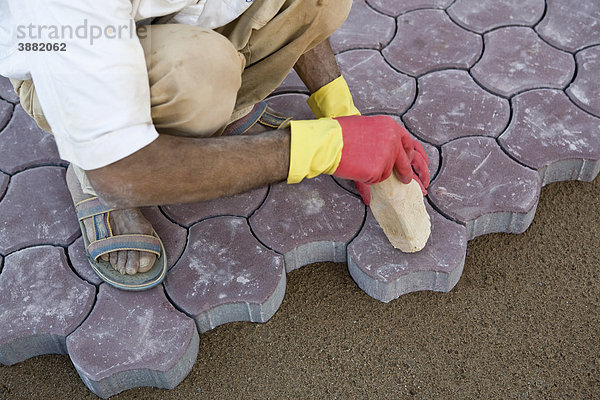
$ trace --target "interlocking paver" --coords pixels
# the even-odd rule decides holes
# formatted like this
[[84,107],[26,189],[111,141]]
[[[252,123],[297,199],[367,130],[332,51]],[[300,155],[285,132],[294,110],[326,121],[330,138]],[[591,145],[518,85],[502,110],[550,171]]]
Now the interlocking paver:
[[0,98],[1,98],[8,101],[12,103],[19,103],[19,99],[14,90],[12,85],[8,79],[0,76]]
[[409,75],[416,76],[444,68],[470,68],[480,56],[483,43],[481,36],[468,31],[460,27],[450,20],[444,11],[438,10],[418,10],[406,14],[398,18],[398,28],[396,36],[388,47],[383,50],[383,55],[390,64],[400,71]]
[[574,74],[575,66],[573,56],[554,48],[542,41],[532,29],[524,27],[509,27],[499,29],[484,35],[485,51],[482,58],[471,70],[473,76],[479,83],[492,92],[508,97],[524,90],[543,87],[556,88],[562,88],[570,82]]
[[578,67],[576,79],[569,87],[566,92],[575,103],[585,110],[599,117],[600,117],[600,96],[597,95],[600,93],[600,81],[598,78],[600,75],[600,46],[596,46],[579,52],[576,57]]
[[99,277],[92,269],[88,260],[83,239],[80,237],[71,244],[68,249],[68,253],[71,264],[74,270],[79,276],[81,278],[88,282],[97,286],[104,282]]
[[17,105],[12,118],[4,130],[0,134],[0,147],[4,150],[0,159],[0,170],[12,174],[25,168],[40,165],[54,164],[58,165],[62,164],[67,165],[59,157],[53,137],[39,128],[35,122],[23,109],[20,105]]
[[286,280],[283,257],[259,243],[251,232],[246,219],[237,217],[218,217],[199,223],[191,228],[189,242],[182,258],[167,276],[165,285],[168,295],[177,306],[188,314],[193,316],[200,332],[204,332],[224,323],[238,321],[266,322],[277,310],[283,299]]
[[442,163],[441,170],[429,189],[429,198],[442,213],[456,221],[466,225],[468,240],[483,234],[496,232],[521,233],[529,226],[535,214],[541,187],[539,173],[517,163],[504,153],[494,139],[481,137],[470,137],[455,140],[442,147]]
[[366,4],[365,0],[354,0],[351,11],[347,20],[330,38],[334,52],[339,52],[351,49],[364,48],[369,48],[378,50],[382,48],[391,40],[395,32],[395,23],[394,19],[376,12]]
[[13,112],[13,108],[14,106],[8,102],[0,100],[0,131],[8,124],[11,118]]
[[466,71],[449,70],[431,73],[418,79],[419,92],[415,105],[405,114],[403,118],[409,130],[416,135],[436,145],[441,145],[451,140],[465,136],[497,136],[506,128],[510,117],[510,106],[507,100],[491,94],[476,84]]
[[545,16],[536,29],[544,39],[561,49],[573,52],[574,51],[593,44],[600,44],[600,3],[596,0],[580,0],[576,2],[568,0],[546,0],[547,6],[547,11]]
[[38,355],[53,353],[58,354],[66,354],[65,339],[88,315],[94,303],[95,291],[93,286],[80,280],[69,268],[63,249],[49,246],[41,246],[18,251],[6,257],[5,264],[0,277],[0,338],[0,363],[10,365]]
[[381,12],[389,15],[396,16],[406,12],[423,8],[445,8],[451,4],[453,0],[406,0],[402,1],[394,0],[367,0],[370,5],[375,9]]
[[142,292],[129,292],[116,289],[106,284],[101,284],[95,307],[89,316],[79,328],[67,338],[67,349],[76,370],[88,388],[101,397],[106,398],[127,389],[142,386],[151,386],[163,388],[173,388],[185,378],[193,366],[198,352],[199,340],[198,333],[192,320],[174,308],[167,299],[161,286]]
[[290,117],[301,120],[310,119],[315,119],[314,114],[306,102],[308,96],[304,94],[295,93],[283,94],[272,96],[266,102],[276,111],[287,117]]
[[510,25],[523,25],[532,26],[542,18],[545,8],[545,0],[457,0],[448,9],[449,15],[459,24],[471,30],[481,33],[499,27]]
[[185,248],[187,240],[187,230],[184,228],[172,222],[161,213],[158,207],[146,207],[141,210],[143,214],[151,224],[163,243],[167,257],[167,264],[170,269],[175,264],[182,254]]
[[460,278],[464,264],[467,244],[466,230],[464,226],[447,219],[435,211],[426,202],[426,207],[431,219],[431,236],[424,249],[416,253],[403,253],[392,246],[370,211],[368,212],[365,225],[360,234],[348,245],[348,266],[350,273],[360,288],[372,297],[382,301],[388,302],[406,293],[421,290],[430,290],[448,292],[453,288]]
[[337,55],[338,62],[353,95],[355,106],[364,114],[382,113],[399,114],[407,110],[413,101],[415,96],[416,84],[415,79],[393,70],[385,61],[379,51],[369,50],[354,50]]
[[219,199],[192,203],[164,206],[162,208],[166,214],[175,221],[184,226],[189,227],[195,223],[204,219],[221,215],[248,216],[258,208],[263,201],[267,193],[267,188],[265,187],[237,195]]
[[516,96],[512,100],[514,113],[512,123],[499,140],[500,144],[511,155],[524,164],[539,171],[543,185],[557,181],[570,180],[592,181],[600,169],[600,118],[591,116],[573,105],[562,91],[545,89],[527,92]]
[[44,244],[53,244],[65,246],[71,243],[79,233],[79,227],[70,195],[66,186],[64,168],[51,166],[36,168],[24,171],[13,176],[7,191],[0,204],[0,253],[6,254],[28,246]]
[[0,201],[1,201],[5,193],[9,183],[9,176],[1,172],[0,173]]
[[284,255],[287,271],[291,271],[313,262],[327,261],[344,262],[346,258],[346,244],[351,240],[361,227],[364,215],[364,206],[359,199],[343,190],[328,176],[321,176],[295,185],[280,184],[273,185],[265,202],[261,207],[250,219],[251,228],[260,241],[272,249]]
[[[199,331],[236,320],[265,321],[278,309],[285,291],[286,272],[315,261],[348,261],[349,270],[361,289],[384,302],[414,290],[450,290],[460,277],[467,239],[490,232],[520,232],[526,229],[534,215],[542,183],[566,179],[589,179],[598,174],[600,129],[599,83],[600,3],[595,0],[570,1],[566,0],[355,0],[349,19],[331,40],[359,110],[364,114],[384,113],[405,121],[410,132],[423,140],[433,181],[429,191],[432,237],[423,252],[405,255],[392,248],[371,214],[360,201],[353,183],[324,176],[295,185],[278,184],[227,199],[143,210],[163,240],[171,268],[164,285],[144,293],[124,293],[102,283],[90,269],[79,234],[79,229],[64,180],[64,162],[59,160],[51,136],[41,132],[23,111],[8,79],[0,78],[0,249],[0,319],[1,327],[5,303],[10,311],[46,295],[41,284],[19,292],[16,301],[6,302],[15,276],[33,276],[44,270],[44,284],[65,283],[65,288],[78,287],[95,292],[70,269],[67,260],[80,277],[98,286],[99,296],[88,319],[63,342],[69,328],[56,335],[47,330],[47,318],[32,319],[32,326],[45,332],[41,337],[24,333],[7,346],[0,328],[0,361],[16,360],[36,354],[68,351],[84,382],[99,395],[107,396],[135,386],[173,387],[187,375],[196,357]],[[277,111],[300,119],[313,118],[305,102],[309,91],[293,70],[267,101]],[[56,294],[43,306],[68,308],[82,320],[91,306],[67,306],[67,299]],[[174,310],[178,306],[196,320]],[[68,246],[68,260],[59,246]]]

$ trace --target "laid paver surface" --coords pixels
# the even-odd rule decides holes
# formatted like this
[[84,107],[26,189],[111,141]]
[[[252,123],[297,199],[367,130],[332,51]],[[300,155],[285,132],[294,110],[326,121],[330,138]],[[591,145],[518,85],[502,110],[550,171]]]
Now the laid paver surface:
[[[368,295],[387,302],[414,290],[450,291],[461,276],[468,239],[492,232],[523,232],[533,220],[542,185],[565,180],[592,181],[600,172],[600,105],[598,98],[600,67],[600,3],[595,0],[529,0],[519,3],[507,0],[356,0],[347,23],[331,38],[334,50],[360,110],[365,114],[385,113],[393,116],[426,146],[433,180],[425,203],[432,218],[432,235],[424,251],[407,256],[391,247],[367,207],[360,202],[352,183],[324,176],[293,186],[278,184],[226,199],[201,203],[147,208],[143,210],[165,243],[170,270],[163,286],[147,292],[127,294],[101,284],[87,263],[75,214],[64,180],[66,164],[58,158],[53,139],[38,128],[22,109],[7,79],[0,79],[0,362],[9,365],[46,352],[68,354],[86,385],[103,398],[135,386],[173,387],[186,377],[197,355],[198,334],[230,321],[267,321],[277,310],[285,293],[286,273],[315,261],[347,261],[351,276]],[[305,120],[311,116],[305,102],[308,92],[293,71],[269,100],[273,107]]]

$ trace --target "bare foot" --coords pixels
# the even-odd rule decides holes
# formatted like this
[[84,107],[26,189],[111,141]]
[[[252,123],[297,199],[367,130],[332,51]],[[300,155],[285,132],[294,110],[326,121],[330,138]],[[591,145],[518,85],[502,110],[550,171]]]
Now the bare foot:
[[[155,262],[157,256],[152,253],[136,251],[117,251],[101,256],[102,260],[109,262],[114,268],[122,274],[126,274],[133,275],[139,272],[146,272],[151,269]],[[109,217],[109,221],[114,235],[131,234],[141,234],[152,235],[153,229],[151,225],[137,208],[111,211]],[[71,166],[67,169],[66,181],[75,204],[91,196],[82,192],[80,183]],[[93,241],[95,234],[93,222],[93,218],[83,220],[88,238]]]

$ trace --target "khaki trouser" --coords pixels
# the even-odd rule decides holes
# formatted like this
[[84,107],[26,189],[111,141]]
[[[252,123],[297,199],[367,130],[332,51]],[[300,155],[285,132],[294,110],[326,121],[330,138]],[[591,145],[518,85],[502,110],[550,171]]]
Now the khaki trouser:
[[[300,56],[327,38],[344,22],[351,8],[352,0],[255,0],[246,12],[229,24],[214,31],[188,25],[172,24],[145,26],[137,29],[146,58],[150,85],[152,119],[159,133],[184,136],[203,137],[218,135],[227,124],[247,114],[254,104],[264,99],[279,86]],[[23,107],[44,131],[51,132],[42,110],[32,81],[11,80]],[[95,194],[82,169],[74,168],[85,193]]]

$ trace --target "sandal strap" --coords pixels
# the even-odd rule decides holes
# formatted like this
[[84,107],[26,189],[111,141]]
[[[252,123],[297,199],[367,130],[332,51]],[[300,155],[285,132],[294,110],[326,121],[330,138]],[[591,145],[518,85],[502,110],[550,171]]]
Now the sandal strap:
[[140,251],[152,253],[158,256],[159,258],[161,249],[160,240],[155,236],[135,234],[113,236],[92,242],[87,248],[90,258],[96,261],[103,255],[112,252],[125,250]]
[[75,208],[77,213],[78,220],[80,221],[87,218],[98,215],[108,213],[114,209],[108,207],[101,203],[100,199],[96,196],[86,199],[81,201],[75,204]]
[[262,101],[257,103],[247,115],[233,122],[227,126],[223,132],[222,136],[242,135],[258,122],[263,114],[267,108],[267,102]]
[[286,128],[293,119],[288,117],[283,116],[275,113],[268,107],[263,114],[259,118],[258,122],[262,125],[276,129]]

